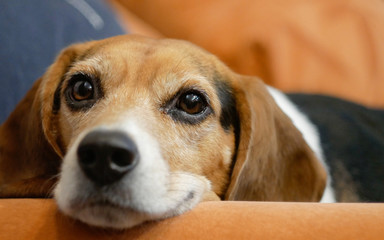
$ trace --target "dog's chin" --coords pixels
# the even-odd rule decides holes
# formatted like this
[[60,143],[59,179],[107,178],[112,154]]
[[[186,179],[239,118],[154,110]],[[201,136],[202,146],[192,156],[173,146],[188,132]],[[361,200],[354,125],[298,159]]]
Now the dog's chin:
[[[92,184],[86,185],[86,178],[81,181],[80,187],[76,184],[68,185],[66,183],[67,178],[61,179],[55,189],[55,197],[59,210],[70,217],[77,219],[89,225],[105,228],[123,229],[133,227],[147,221],[164,219],[185,213],[193,208],[204,199],[206,192],[210,191],[210,184],[208,180],[203,177],[198,177],[193,174],[178,172],[170,174],[168,184],[163,184],[153,188],[154,183],[147,185],[142,185],[141,188],[130,188],[131,185],[125,188],[118,184],[118,186],[99,189],[92,189]],[[163,186],[164,189],[159,189]]]
[[130,228],[148,221],[159,220],[179,215],[193,208],[201,200],[200,197],[195,198],[194,194],[188,194],[187,198],[181,200],[175,207],[162,212],[151,211],[150,207],[147,211],[134,210],[133,208],[120,205],[107,201],[94,201],[84,202],[81,204],[77,204],[73,201],[73,207],[59,208],[65,214],[91,226],[115,229],[125,229]]
[[138,212],[133,210],[129,208],[119,206],[114,204],[104,203],[94,203],[86,205],[82,208],[75,211],[71,211],[68,215],[85,223],[92,226],[105,228],[118,229],[124,229],[133,227],[147,221],[151,220],[155,220],[156,218],[147,214]]

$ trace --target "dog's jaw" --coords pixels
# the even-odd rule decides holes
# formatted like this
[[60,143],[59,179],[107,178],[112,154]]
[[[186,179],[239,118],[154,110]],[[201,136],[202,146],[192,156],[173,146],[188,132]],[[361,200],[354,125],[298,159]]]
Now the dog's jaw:
[[137,167],[120,181],[108,186],[98,187],[85,176],[78,164],[76,152],[79,143],[86,134],[94,129],[82,133],[71,146],[63,161],[61,177],[54,191],[55,198],[61,211],[70,216],[91,225],[102,227],[122,229],[132,227],[146,221],[151,220],[161,219],[181,214],[191,209],[201,201],[204,193],[210,191],[210,183],[206,178],[189,173],[181,172],[170,172],[167,162],[163,158],[157,142],[152,136],[141,129],[135,120],[118,126],[101,127],[106,130],[117,130],[128,134],[136,143],[141,157]]

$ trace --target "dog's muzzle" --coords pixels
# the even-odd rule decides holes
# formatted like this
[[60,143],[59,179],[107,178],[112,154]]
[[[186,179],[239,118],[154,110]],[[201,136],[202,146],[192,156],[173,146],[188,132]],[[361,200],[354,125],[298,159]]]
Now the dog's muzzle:
[[87,134],[80,143],[77,152],[79,166],[87,177],[98,186],[110,185],[120,180],[125,175],[131,171],[137,164],[139,160],[139,154],[136,146],[132,139],[124,133],[118,131],[114,131],[96,130],[98,131],[93,131]]
[[209,181],[204,177],[189,172],[177,171],[170,171],[168,163],[163,157],[157,141],[153,136],[142,130],[137,123],[127,121],[125,125],[117,127],[98,127],[79,135],[64,157],[60,179],[54,190],[54,194],[60,210],[67,215],[94,226],[108,227],[121,229],[131,227],[150,220],[156,220],[178,215],[191,209],[203,198],[204,193],[211,190]]

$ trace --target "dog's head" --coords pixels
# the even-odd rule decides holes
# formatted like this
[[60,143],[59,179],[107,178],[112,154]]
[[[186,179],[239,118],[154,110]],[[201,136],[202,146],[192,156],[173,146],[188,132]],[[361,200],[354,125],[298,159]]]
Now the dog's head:
[[[104,40],[73,45],[64,50],[42,78],[36,84],[0,129],[0,195],[5,196],[40,196],[48,194],[54,187],[54,195],[60,208],[64,213],[93,225],[118,228],[130,227],[147,220],[164,218],[182,213],[192,208],[200,201],[225,199],[234,200],[313,201],[320,200],[325,184],[325,171],[290,120],[278,107],[260,80],[235,74],[215,57],[201,49],[186,42],[173,40],[155,40],[131,36],[120,36]],[[55,175],[60,172],[57,185]]]

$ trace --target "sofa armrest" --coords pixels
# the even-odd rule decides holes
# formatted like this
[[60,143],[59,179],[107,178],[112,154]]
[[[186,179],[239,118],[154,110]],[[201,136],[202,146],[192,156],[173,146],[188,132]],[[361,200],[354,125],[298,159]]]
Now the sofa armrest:
[[93,228],[64,216],[57,211],[57,206],[53,200],[33,199],[2,199],[0,203],[0,239],[5,240],[10,239],[14,240],[19,239],[80,239],[84,240],[91,239],[271,239],[319,239],[382,239],[384,235],[384,204],[335,204],[301,203],[244,202],[205,202],[200,204],[193,210],[183,215],[161,221],[147,223],[128,230],[116,231]]

